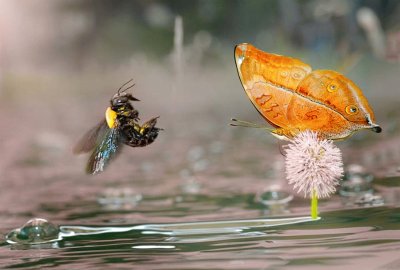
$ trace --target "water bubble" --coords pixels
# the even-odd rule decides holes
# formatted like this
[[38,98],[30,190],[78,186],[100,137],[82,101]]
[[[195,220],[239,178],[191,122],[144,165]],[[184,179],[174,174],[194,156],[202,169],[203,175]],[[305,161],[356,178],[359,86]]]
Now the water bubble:
[[182,192],[186,193],[187,194],[197,194],[200,192],[201,188],[201,184],[193,177],[192,178],[186,179],[182,185],[181,186]]
[[106,208],[115,209],[125,209],[129,210],[137,206],[137,204],[143,199],[143,195],[130,188],[110,188],[105,190],[101,196],[97,200],[99,204],[106,206]]
[[352,196],[356,196],[362,194],[368,193],[372,193],[373,191],[371,183],[363,178],[358,176],[353,176],[350,180],[344,181],[342,183],[339,190],[340,195],[348,197]]
[[293,199],[292,195],[286,192],[277,190],[269,190],[262,193],[257,196],[257,200],[261,203],[267,206],[283,204],[287,204],[288,203]]
[[210,162],[206,159],[201,159],[193,163],[193,171],[196,172],[200,172],[206,170],[208,167]]
[[372,193],[373,191],[372,187],[373,175],[368,173],[364,167],[360,165],[356,164],[352,164],[347,167],[342,183],[339,190],[339,194],[346,197],[357,196],[361,194]]
[[356,199],[355,203],[356,205],[371,206],[380,206],[384,205],[384,200],[381,195],[376,195],[368,193],[364,194]]
[[146,174],[150,174],[153,170],[154,172],[154,167],[155,167],[153,163],[151,162],[143,162],[142,164],[141,162],[140,169]]
[[353,177],[359,177],[363,178],[363,180],[368,182],[372,182],[374,178],[372,174],[368,173],[366,169],[362,166],[357,164],[351,164],[346,168],[345,172],[344,181],[352,180]]
[[209,148],[211,153],[215,154],[219,154],[223,152],[224,150],[224,146],[223,142],[219,141],[215,141],[213,142],[212,142]]
[[52,242],[60,240],[60,234],[59,227],[44,219],[40,218],[35,218],[30,220],[24,225],[20,228],[18,228],[10,232],[6,237],[6,241],[11,244],[39,244]]
[[185,180],[187,180],[191,178],[192,176],[193,178],[193,175],[189,169],[182,169],[179,173],[180,177]]
[[200,146],[194,146],[189,150],[187,154],[187,158],[189,162],[194,162],[202,158],[205,154],[205,149]]
[[271,188],[261,193],[257,194],[256,199],[256,201],[262,204],[267,207],[265,214],[271,215],[275,215],[284,214],[288,212],[287,207],[288,209],[288,204],[293,198],[293,196],[287,192],[280,190],[275,187],[271,187]]

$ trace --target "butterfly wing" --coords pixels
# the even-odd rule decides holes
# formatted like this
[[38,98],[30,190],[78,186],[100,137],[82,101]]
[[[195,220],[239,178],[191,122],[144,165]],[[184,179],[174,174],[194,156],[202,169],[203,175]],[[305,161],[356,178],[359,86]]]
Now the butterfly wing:
[[[342,118],[349,122],[349,126],[343,126],[343,129],[350,129],[352,131],[365,128],[375,128],[379,126],[375,124],[375,118],[374,113],[367,100],[359,87],[357,87],[355,83],[343,75],[337,72],[329,70],[315,70],[307,76],[299,85],[297,91],[301,95],[306,96],[311,100],[317,103],[326,110],[329,110],[333,113],[340,114]],[[331,123],[332,126],[336,124],[338,123]]]
[[381,132],[381,128],[376,124],[374,114],[362,92],[354,83],[343,75],[334,71],[326,70],[312,70],[310,66],[297,59],[268,53],[262,51],[249,44],[244,43],[236,46],[235,51],[235,60],[240,79],[247,95],[260,114],[272,125],[279,128],[272,132],[287,137],[292,137],[301,130],[310,129],[318,132],[328,139],[341,139],[360,129],[371,129],[376,132]]
[[312,70],[310,66],[297,59],[268,53],[262,51],[249,44],[244,43],[235,46],[235,60],[239,76],[246,93],[253,104],[258,111],[269,123],[275,127],[286,128],[292,128],[287,116],[288,105],[302,79],[308,75]]
[[90,174],[96,174],[103,171],[109,163],[118,153],[121,147],[121,135],[119,129],[115,128],[108,128],[103,135],[101,141],[97,144],[88,161],[86,169],[86,172]]

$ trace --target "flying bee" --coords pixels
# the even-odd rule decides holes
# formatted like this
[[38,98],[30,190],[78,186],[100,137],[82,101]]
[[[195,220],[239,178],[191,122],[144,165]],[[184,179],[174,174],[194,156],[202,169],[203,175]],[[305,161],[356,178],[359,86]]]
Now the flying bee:
[[143,147],[152,143],[157,138],[160,128],[155,127],[158,117],[153,118],[141,125],[138,123],[139,119],[139,113],[132,105],[130,101],[140,101],[126,91],[135,85],[128,85],[133,81],[131,79],[120,87],[110,101],[110,106],[106,109],[105,118],[98,124],[87,132],[74,147],[73,152],[76,154],[84,153],[92,151],[86,167],[87,174],[96,174],[102,172],[108,164],[119,152],[123,144],[133,147]]

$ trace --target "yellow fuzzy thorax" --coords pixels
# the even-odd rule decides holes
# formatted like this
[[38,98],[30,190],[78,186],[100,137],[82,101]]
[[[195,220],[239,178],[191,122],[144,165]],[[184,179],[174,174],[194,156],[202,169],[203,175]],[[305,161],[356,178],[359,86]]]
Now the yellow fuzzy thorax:
[[115,121],[117,117],[117,113],[113,110],[112,111],[111,107],[108,107],[105,113],[105,115],[106,121],[109,127],[110,128],[114,128],[115,126],[115,122],[117,121]]

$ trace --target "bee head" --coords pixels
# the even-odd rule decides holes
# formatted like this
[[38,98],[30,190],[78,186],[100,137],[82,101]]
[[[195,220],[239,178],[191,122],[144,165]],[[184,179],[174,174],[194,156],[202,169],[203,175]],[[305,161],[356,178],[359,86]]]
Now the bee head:
[[112,108],[117,108],[125,106],[130,103],[128,102],[131,101],[138,101],[140,100],[132,96],[132,94],[126,93],[126,91],[134,86],[135,84],[125,87],[128,84],[133,80],[131,79],[120,87],[117,91],[117,92],[113,97],[111,100],[111,104]]

